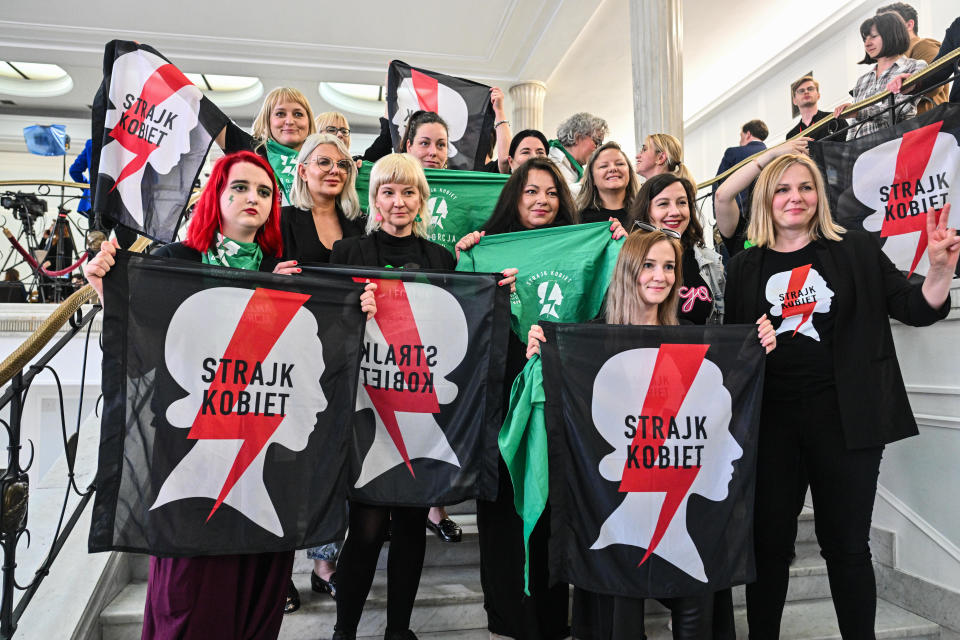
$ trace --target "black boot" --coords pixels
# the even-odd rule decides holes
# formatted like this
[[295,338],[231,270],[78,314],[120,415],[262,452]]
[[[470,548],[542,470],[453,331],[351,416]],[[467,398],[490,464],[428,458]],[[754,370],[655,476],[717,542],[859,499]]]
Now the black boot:
[[407,629],[408,630],[398,631],[386,630],[384,636],[384,640],[417,640],[417,637],[411,630]]

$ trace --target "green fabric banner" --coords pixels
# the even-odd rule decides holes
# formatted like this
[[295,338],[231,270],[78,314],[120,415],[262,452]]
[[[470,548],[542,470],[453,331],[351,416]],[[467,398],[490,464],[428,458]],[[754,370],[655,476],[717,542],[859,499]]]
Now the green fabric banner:
[[[431,216],[428,239],[443,246],[453,253],[456,242],[466,234],[479,229],[491,215],[504,185],[510,175],[475,171],[463,171],[444,169],[423,169],[432,192],[427,206]],[[364,162],[359,171],[356,188],[362,209],[366,212],[369,202],[369,176],[373,163]]]
[[541,319],[556,322],[586,322],[596,317],[600,310],[623,240],[612,241],[609,221],[493,235],[485,237],[469,251],[462,252],[457,267],[457,271],[498,272],[508,268],[518,268],[516,293],[511,295],[512,329],[525,344],[529,328]]
[[498,445],[509,472],[514,490],[515,509],[523,522],[523,535],[525,555],[524,570],[524,591],[529,596],[529,538],[545,507],[549,490],[547,435],[544,414],[545,395],[543,388],[541,357],[534,355],[512,385],[507,416],[498,438]]
[[281,187],[284,198],[283,203],[285,205],[289,203],[289,195],[291,191],[299,152],[276,142],[271,137],[266,140],[267,158]]

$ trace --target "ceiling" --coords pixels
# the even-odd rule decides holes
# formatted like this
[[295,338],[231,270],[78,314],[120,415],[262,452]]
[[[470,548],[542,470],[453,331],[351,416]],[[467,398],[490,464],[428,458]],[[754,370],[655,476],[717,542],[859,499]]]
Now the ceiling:
[[[275,86],[294,86],[304,92],[317,112],[333,109],[319,94],[320,81],[384,84],[387,65],[393,59],[506,88],[520,81],[547,78],[603,0],[486,0],[481,4],[459,0],[422,0],[406,5],[388,0],[364,0],[354,5],[320,1],[286,0],[275,13],[245,9],[254,3],[219,0],[170,0],[160,3],[135,2],[117,3],[113,0],[6,2],[0,12],[0,60],[52,63],[62,66],[74,80],[71,91],[53,98],[10,97],[16,105],[0,105],[0,114],[88,119],[90,104],[101,80],[104,43],[114,39],[128,39],[150,44],[185,72],[258,76],[267,92]],[[259,107],[259,102],[223,110],[240,122],[250,121]],[[376,128],[376,117],[353,114],[350,124],[359,131]]]

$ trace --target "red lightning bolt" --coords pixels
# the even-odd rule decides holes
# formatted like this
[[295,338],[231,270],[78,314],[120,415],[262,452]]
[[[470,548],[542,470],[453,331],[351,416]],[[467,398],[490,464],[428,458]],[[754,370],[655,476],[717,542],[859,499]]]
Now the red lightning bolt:
[[438,113],[438,80],[411,68],[411,78],[421,109]]
[[133,127],[133,123],[143,120],[142,113],[140,119],[136,118],[138,110],[147,113],[146,104],[155,105],[160,104],[183,87],[191,83],[178,68],[168,63],[157,68],[144,84],[139,100],[134,101],[121,117],[109,135],[127,150],[135,154],[134,158],[126,165],[117,177],[111,191],[115,190],[121,181],[139,171],[146,163],[150,155],[159,145],[138,136],[138,130],[130,131],[127,127]]
[[[375,294],[379,319],[387,319],[377,323],[386,342],[398,354],[399,347],[405,345],[410,346],[413,353],[419,353],[420,357],[411,357],[406,363],[397,365],[407,381],[412,373],[416,373],[419,380],[425,380],[429,374],[429,368],[423,355],[422,342],[403,282],[399,280],[371,279],[378,285]],[[365,385],[366,390],[377,413],[381,419],[411,474],[415,476],[398,423],[396,412],[423,413],[439,413],[439,403],[433,388],[428,392],[375,388]],[[353,278],[357,282],[367,282],[366,278]]]
[[788,306],[788,303],[799,298],[800,292],[804,285],[812,265],[808,264],[803,266],[792,269],[790,278],[782,307],[782,317],[785,318],[798,315],[802,315],[801,321],[795,329],[792,335],[795,336],[797,332],[804,323],[806,323],[814,311],[816,305],[816,301]]
[[[659,416],[667,426],[671,418],[675,418],[701,366],[709,346],[705,344],[663,344],[659,349],[641,415],[651,418]],[[638,566],[643,564],[657,547],[683,499],[700,470],[700,466],[677,469],[645,469],[625,466],[619,492],[635,492],[666,493],[655,529],[645,554]],[[640,448],[647,446],[659,447],[666,438],[655,438],[649,430],[645,435],[638,428],[632,444]]]
[[[941,121],[904,134],[897,156],[893,184],[907,183],[914,184],[921,179],[928,164],[939,132],[943,123]],[[909,270],[908,277],[912,275],[927,246],[926,216],[921,214],[900,218],[887,214],[881,227],[881,237],[886,237],[920,231],[917,248]],[[896,211],[898,204],[903,204],[907,212],[914,196],[906,195],[901,188],[896,195],[889,200],[888,205],[892,211]],[[939,220],[941,211],[936,209],[936,215]]]
[[[289,292],[258,288],[248,302],[222,358],[231,361],[241,360],[251,364],[264,360],[299,309],[311,296]],[[207,520],[215,513],[233,487],[262,449],[284,419],[283,415],[264,416],[255,414],[205,415],[200,408],[187,438],[198,440],[242,440],[243,442]],[[225,392],[231,393],[234,399],[246,388],[247,382],[228,375],[222,361],[208,390],[208,394],[222,399]]]

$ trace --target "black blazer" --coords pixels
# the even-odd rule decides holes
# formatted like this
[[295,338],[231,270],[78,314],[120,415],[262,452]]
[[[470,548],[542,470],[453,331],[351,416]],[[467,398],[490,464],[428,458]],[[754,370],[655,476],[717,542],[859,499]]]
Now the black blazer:
[[[908,400],[897,358],[888,317],[913,326],[927,326],[945,317],[950,311],[950,298],[938,309],[931,309],[923,296],[920,284],[911,284],[882,251],[874,237],[863,231],[847,231],[840,242],[820,239],[814,243],[817,256],[822,263],[826,279],[836,292],[836,316],[833,339],[835,384],[840,407],[843,432],[848,450],[878,446],[918,434],[918,429]],[[769,309],[761,280],[763,249],[752,247],[734,257],[729,264],[725,302],[727,324],[751,324]]]
[[[177,242],[161,246],[151,252],[151,255],[166,258],[185,260],[195,262],[201,262],[202,258],[202,253],[185,245],[181,242]],[[261,272],[272,272],[275,267],[278,263],[279,259],[275,257],[264,255],[259,270]]]
[[[283,239],[284,255],[285,259],[306,263],[327,263],[333,249],[326,249],[319,240],[311,211],[303,210],[291,205],[281,208],[281,231]],[[362,235],[364,228],[363,219],[349,220],[337,207],[336,212],[343,238]]]
[[[382,267],[373,234],[361,236],[357,236],[341,239],[334,244],[330,258],[330,264]],[[423,238],[418,238],[423,252],[427,260],[427,264],[421,265],[422,268],[435,269],[455,269],[456,261],[453,255],[444,247]]]

